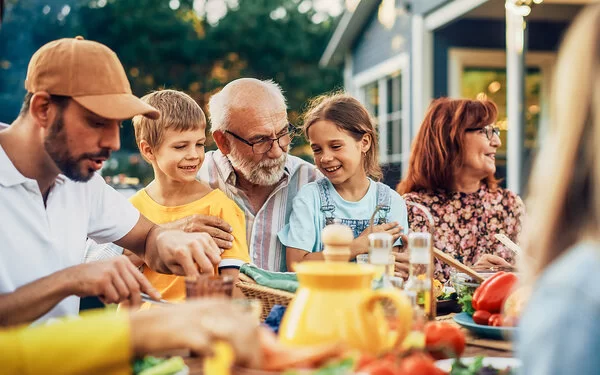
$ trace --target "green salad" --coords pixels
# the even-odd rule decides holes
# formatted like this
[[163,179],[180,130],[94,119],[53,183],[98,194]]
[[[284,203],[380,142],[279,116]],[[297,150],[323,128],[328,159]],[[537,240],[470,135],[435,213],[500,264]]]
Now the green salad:
[[166,359],[168,358],[159,358],[151,356],[145,356],[147,357],[136,359],[133,363],[133,375],[172,375],[177,373],[185,368],[185,364],[181,356],[177,356]]
[[483,357],[477,357],[471,364],[467,365],[462,362],[457,358],[454,363],[450,372],[450,375],[514,375],[515,373],[511,368],[501,369],[497,369],[491,366],[483,366]]

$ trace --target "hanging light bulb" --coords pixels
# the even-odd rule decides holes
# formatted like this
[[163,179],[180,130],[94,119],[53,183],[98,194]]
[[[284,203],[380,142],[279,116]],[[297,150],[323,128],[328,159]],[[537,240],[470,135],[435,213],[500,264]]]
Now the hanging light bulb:
[[396,16],[396,11],[395,0],[383,0],[380,5],[378,11],[378,20],[385,28],[390,29],[392,28],[395,22]]

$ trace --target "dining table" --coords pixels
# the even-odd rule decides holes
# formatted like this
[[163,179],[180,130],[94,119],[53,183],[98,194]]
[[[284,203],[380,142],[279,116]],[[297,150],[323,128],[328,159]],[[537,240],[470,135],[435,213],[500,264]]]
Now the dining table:
[[[512,342],[507,340],[498,340],[486,339],[475,336],[465,329],[461,328],[464,331],[466,340],[466,346],[462,357],[475,357],[479,356],[488,357],[496,357],[513,358]],[[184,357],[184,360],[189,369],[189,375],[204,375],[202,359],[197,357]],[[240,370],[236,371],[232,371],[230,375],[266,375],[271,373],[249,370]],[[436,318],[437,321],[447,322],[451,324],[456,324],[453,319],[456,314],[452,313],[447,315],[441,316]]]

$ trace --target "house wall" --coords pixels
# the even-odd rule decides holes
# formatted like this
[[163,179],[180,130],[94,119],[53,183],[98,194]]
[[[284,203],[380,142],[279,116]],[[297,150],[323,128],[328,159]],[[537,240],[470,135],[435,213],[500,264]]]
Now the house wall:
[[389,29],[382,25],[378,19],[378,9],[377,7],[360,33],[352,48],[353,66],[353,75],[358,74],[401,53],[410,51],[410,42],[411,20],[409,15],[404,15],[396,17],[393,27]]
[[414,13],[421,14],[429,12],[447,3],[451,2],[451,0],[420,0],[412,2],[412,10]]

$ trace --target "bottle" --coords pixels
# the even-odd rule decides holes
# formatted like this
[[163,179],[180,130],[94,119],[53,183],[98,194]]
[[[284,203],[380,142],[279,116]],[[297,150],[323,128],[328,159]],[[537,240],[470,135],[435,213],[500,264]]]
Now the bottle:
[[368,235],[369,243],[369,262],[380,270],[377,275],[381,277],[381,281],[382,287],[393,287],[389,276],[393,276],[394,262],[391,260],[393,243],[393,238],[391,234],[384,232],[376,232]]
[[412,297],[414,301],[414,305],[422,308],[425,318],[429,320],[435,318],[435,306],[432,306],[432,267],[431,244],[431,234],[423,232],[409,233],[408,239],[409,251],[409,277],[405,285],[405,289],[408,295]]

